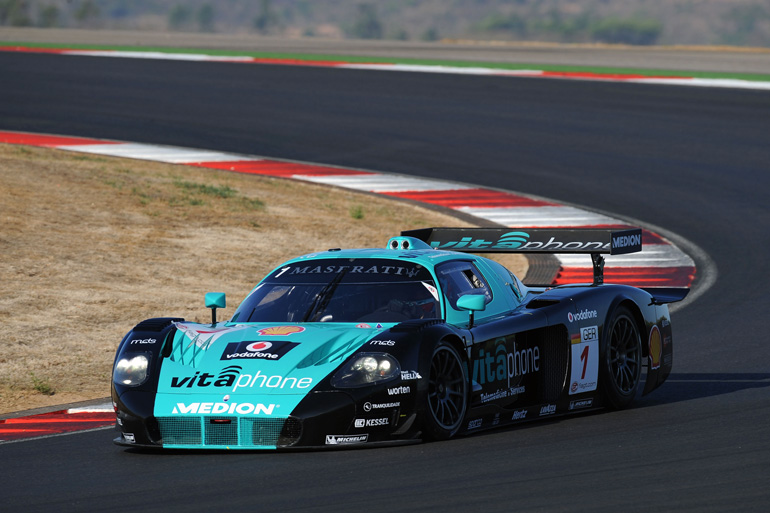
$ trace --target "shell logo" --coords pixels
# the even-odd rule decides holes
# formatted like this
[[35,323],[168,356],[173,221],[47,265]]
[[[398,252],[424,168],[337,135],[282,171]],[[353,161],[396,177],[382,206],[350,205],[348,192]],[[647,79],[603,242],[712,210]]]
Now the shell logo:
[[278,326],[274,327],[266,328],[257,330],[260,335],[267,336],[286,336],[291,334],[298,333],[305,331],[305,328],[297,326]]
[[661,337],[660,331],[657,325],[654,325],[650,333],[649,340],[650,369],[657,369],[660,367],[662,350]]

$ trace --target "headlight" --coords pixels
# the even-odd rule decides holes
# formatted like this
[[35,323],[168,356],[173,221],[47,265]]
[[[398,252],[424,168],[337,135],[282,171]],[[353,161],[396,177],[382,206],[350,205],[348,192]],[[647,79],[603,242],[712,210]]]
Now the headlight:
[[146,380],[149,363],[147,356],[143,355],[130,355],[120,358],[116,363],[113,374],[113,381],[118,384],[129,386],[138,386]]
[[332,379],[332,385],[339,388],[353,388],[390,380],[400,375],[400,366],[397,360],[393,356],[382,353],[368,353],[359,355],[347,363],[336,373]]

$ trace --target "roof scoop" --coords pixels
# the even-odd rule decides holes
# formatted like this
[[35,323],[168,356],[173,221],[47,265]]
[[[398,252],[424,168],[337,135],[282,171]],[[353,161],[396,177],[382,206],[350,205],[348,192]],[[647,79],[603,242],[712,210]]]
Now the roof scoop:
[[427,243],[415,237],[403,236],[397,236],[389,239],[385,249],[396,250],[418,250],[433,249]]

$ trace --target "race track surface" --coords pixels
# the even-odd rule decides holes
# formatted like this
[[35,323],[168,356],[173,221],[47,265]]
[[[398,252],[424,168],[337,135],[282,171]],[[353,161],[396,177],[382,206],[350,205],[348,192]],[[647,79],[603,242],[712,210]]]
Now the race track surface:
[[703,296],[674,314],[675,366],[670,381],[628,411],[600,413],[494,431],[444,443],[335,452],[268,453],[140,453],[112,446],[110,430],[0,445],[0,494],[7,511],[202,511],[231,509],[265,511],[512,511],[651,511],[765,511],[770,497],[770,348],[766,333],[768,275],[765,265],[770,244],[770,120],[770,94],[758,91],[491,77],[473,77],[278,66],[172,62],[0,53],[0,128],[213,149],[463,181],[544,196],[638,220],[684,238],[674,240],[695,258],[702,280],[717,280]]

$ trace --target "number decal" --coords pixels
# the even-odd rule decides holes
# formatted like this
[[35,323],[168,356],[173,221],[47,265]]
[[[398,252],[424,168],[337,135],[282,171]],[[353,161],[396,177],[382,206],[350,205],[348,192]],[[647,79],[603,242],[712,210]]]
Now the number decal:
[[583,350],[580,357],[581,362],[583,362],[583,368],[581,376],[581,380],[585,379],[586,372],[588,361],[589,350],[590,346],[586,345]]
[[569,394],[571,395],[596,390],[599,365],[598,358],[598,347],[599,341],[598,330],[598,326],[591,326],[580,329],[580,338],[578,339],[576,334],[572,344],[572,357],[571,376]]

